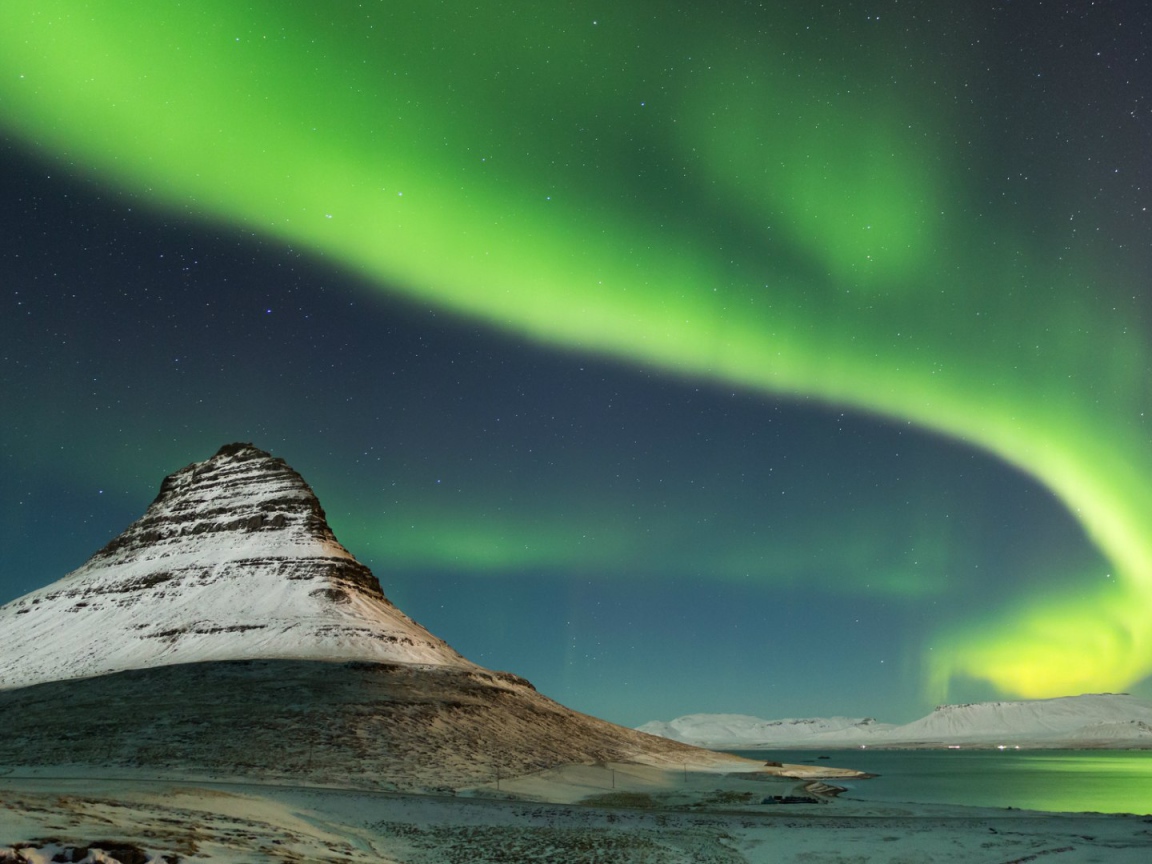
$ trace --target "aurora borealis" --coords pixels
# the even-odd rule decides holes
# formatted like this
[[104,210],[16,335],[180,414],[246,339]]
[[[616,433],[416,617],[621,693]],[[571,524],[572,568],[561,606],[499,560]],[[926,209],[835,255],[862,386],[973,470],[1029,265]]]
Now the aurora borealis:
[[928,3],[759,4],[725,1],[685,11],[650,2],[541,4],[205,2],[150,12],[136,2],[10,2],[0,10],[0,125],[6,137],[4,275],[3,559],[6,599],[59,577],[141,512],[164,474],[242,438],[283,456],[315,485],[341,541],[374,568],[394,601],[474,660],[516,670],[571,706],[628,723],[702,710],[785,715],[917,712],[935,699],[1139,689],[1152,670],[1152,462],[1148,431],[1150,196],[1147,14],[1081,3],[1058,11],[1000,3],[948,11]]

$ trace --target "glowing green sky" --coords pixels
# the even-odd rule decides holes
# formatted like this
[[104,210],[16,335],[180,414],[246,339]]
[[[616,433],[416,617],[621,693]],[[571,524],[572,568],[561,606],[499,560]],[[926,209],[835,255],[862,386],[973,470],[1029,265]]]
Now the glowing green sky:
[[[939,13],[932,4],[841,4],[837,12],[725,2],[672,13],[659,3],[573,4],[351,4],[202,2],[153,10],[134,2],[9,2],[0,7],[0,123],[27,144],[161,206],[259,233],[357,271],[380,290],[457,313],[522,339],[751,392],[812,399],[915,425],[978,446],[1032,476],[1058,497],[1107,561],[1085,557],[1087,571],[1010,574],[1031,589],[933,632],[921,661],[934,694],[960,679],[987,680],[1004,693],[1034,697],[1128,687],[1152,672],[1152,464],[1146,425],[1149,349],[1136,259],[1119,255],[1130,199],[1107,194],[1138,150],[1113,136],[1109,163],[1082,138],[1076,79],[1108,21],[1093,23],[1074,56],[1054,55],[1060,22],[993,19],[1010,13]],[[465,560],[478,571],[527,568],[565,557],[603,568],[627,555],[628,542],[609,542],[620,514],[592,493],[567,505],[606,538],[583,547],[566,532],[567,511],[519,545],[475,515],[479,500],[427,504],[435,540],[403,531],[367,510],[348,522],[405,566]],[[938,561],[876,574],[874,549],[889,543],[874,520],[846,516],[821,572],[856,570],[846,585],[883,585],[881,593],[912,598],[933,593],[954,551],[938,514],[926,513],[922,530]],[[830,527],[809,524],[776,566],[756,569],[756,544],[714,562],[717,579],[786,581]],[[1029,51],[988,43],[1005,26]],[[1072,68],[1036,84],[1061,59]]]

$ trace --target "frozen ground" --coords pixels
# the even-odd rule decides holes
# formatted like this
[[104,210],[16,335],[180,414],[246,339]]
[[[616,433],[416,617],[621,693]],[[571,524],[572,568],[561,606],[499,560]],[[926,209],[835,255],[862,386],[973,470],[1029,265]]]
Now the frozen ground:
[[0,776],[0,846],[33,840],[76,845],[109,839],[136,844],[160,861],[161,854],[187,862],[445,862],[546,862],[624,864],[628,862],[720,864],[854,864],[866,862],[1017,864],[1035,861],[1057,864],[1144,864],[1152,858],[1152,818],[1128,816],[1062,815],[919,805],[867,805],[840,799],[818,804],[761,804],[765,796],[803,792],[806,780],[608,763],[555,769],[535,777],[510,778],[453,795],[427,796],[330,788],[130,779]]

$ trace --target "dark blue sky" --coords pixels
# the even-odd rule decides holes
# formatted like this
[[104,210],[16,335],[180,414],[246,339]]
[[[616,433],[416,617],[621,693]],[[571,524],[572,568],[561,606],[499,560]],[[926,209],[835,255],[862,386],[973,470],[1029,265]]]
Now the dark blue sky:
[[[903,722],[927,711],[938,694],[924,684],[942,632],[968,630],[1039,597],[1077,597],[1094,577],[1112,568],[1065,505],[1037,480],[994,455],[910,422],[800,394],[783,397],[748,385],[550,344],[471,320],[331,255],[203,215],[194,200],[174,206],[15,133],[0,142],[0,293],[0,602],[60,578],[142,513],[165,475],[233,440],[247,440],[284,458],[316,488],[339,540],[375,571],[391,600],[472,660],[527,676],[543,692],[577,709],[630,725],[701,711],[779,717],[843,714]],[[1077,303],[1146,297],[1149,224],[1133,215],[1147,196],[1149,106],[1143,19],[1052,23],[1047,14],[994,4],[967,19],[962,37],[938,32],[913,47],[918,55],[944,46],[944,67],[990,63],[981,98],[958,113],[982,174],[967,178],[970,194],[1016,230],[998,242],[1096,266]],[[1047,246],[1063,201],[1097,182],[1100,153],[1111,156],[1123,180],[1090,196],[1092,237],[1064,247]],[[869,43],[868,20],[841,20],[810,62],[849,58]],[[1035,79],[1062,74],[1064,57],[1110,50],[1095,78],[1037,91]],[[992,697],[992,685],[958,676],[948,696],[957,701]],[[983,256],[973,233],[947,254]],[[1032,165],[1043,182],[1012,186]],[[1056,127],[1080,129],[1083,141],[1055,137]],[[973,369],[996,365],[973,345]],[[1011,278],[1003,290],[1029,292],[1029,281]],[[1123,317],[1117,327],[1144,328],[1142,317]],[[1126,74],[1137,86],[1114,87]]]

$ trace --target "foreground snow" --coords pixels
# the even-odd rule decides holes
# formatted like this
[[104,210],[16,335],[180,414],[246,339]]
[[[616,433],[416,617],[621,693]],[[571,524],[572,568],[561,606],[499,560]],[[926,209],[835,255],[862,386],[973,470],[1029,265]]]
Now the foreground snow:
[[972,746],[1014,746],[1064,748],[1091,747],[1152,747],[1152,704],[1125,694],[1095,694],[1039,700],[994,702],[939,706],[928,716],[904,725],[882,723],[870,718],[823,718],[771,721],[745,715],[715,714],[691,714],[668,722],[654,721],[639,727],[640,731],[698,746],[725,749],[756,749],[879,746],[891,747]]
[[[839,799],[824,804],[763,805],[765,796],[793,791],[797,781],[740,777],[691,770],[656,773],[624,764],[598,766],[571,766],[575,774],[537,778],[532,793],[511,789],[521,778],[470,793],[473,797],[431,797],[335,789],[169,781],[0,777],[0,848],[36,837],[51,837],[54,846],[81,845],[115,834],[117,841],[141,847],[158,863],[164,855],[186,862],[403,862],[407,864],[557,861],[728,864],[846,864],[852,862],[1010,864],[1051,858],[1057,864],[1146,864],[1152,854],[1152,825],[1146,818],[1092,815],[1046,815],[1014,811],[915,805],[869,805]],[[528,796],[514,800],[484,796]],[[583,804],[555,803],[583,799]]]

